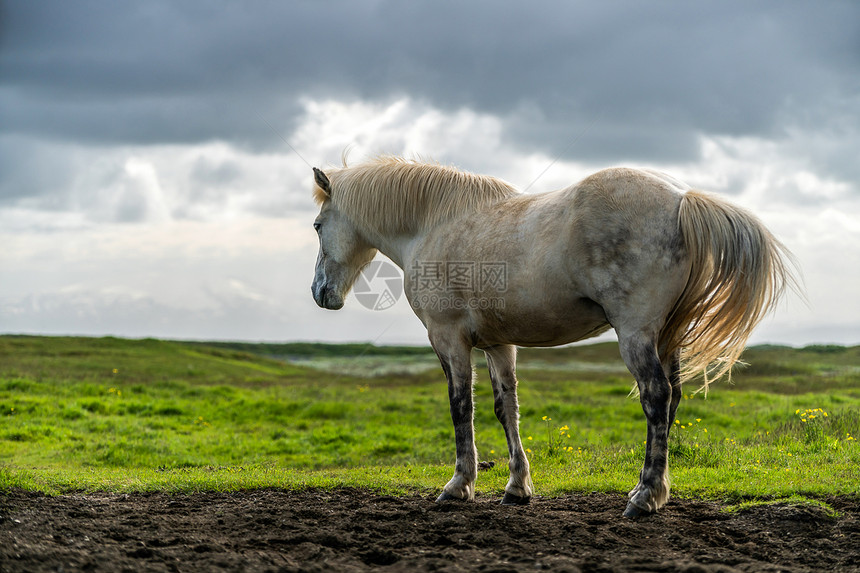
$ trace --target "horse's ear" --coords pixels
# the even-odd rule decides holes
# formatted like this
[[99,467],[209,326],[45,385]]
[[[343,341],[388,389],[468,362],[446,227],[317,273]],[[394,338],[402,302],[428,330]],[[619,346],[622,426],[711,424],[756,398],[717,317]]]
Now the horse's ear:
[[317,186],[330,196],[331,192],[331,185],[329,180],[322,170],[315,167],[314,166],[313,170]]

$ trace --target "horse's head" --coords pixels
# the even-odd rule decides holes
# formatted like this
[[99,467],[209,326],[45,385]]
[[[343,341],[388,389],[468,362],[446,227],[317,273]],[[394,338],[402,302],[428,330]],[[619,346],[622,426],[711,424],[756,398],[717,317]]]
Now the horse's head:
[[321,170],[314,168],[316,186],[315,197],[321,206],[320,212],[314,222],[314,227],[319,237],[320,247],[316,263],[314,279],[311,288],[314,300],[320,307],[332,310],[337,310],[343,307],[345,297],[355,282],[361,270],[374,258],[376,251],[361,235],[353,224],[338,208],[331,199],[332,193],[330,180]]

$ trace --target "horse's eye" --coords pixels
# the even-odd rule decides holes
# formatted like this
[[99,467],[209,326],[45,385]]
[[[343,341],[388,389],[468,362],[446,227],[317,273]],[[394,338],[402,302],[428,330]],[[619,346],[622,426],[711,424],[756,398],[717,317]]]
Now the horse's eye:
[[313,225],[314,230],[317,232],[319,232],[321,228],[321,224],[319,222],[315,222]]

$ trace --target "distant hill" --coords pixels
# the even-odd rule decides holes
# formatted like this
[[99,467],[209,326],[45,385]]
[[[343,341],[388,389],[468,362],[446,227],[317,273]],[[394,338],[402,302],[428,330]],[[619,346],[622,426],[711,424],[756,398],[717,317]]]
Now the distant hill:
[[[16,363],[38,365],[44,370],[70,368],[81,377],[90,377],[93,371],[110,371],[112,360],[134,361],[143,377],[147,371],[160,377],[199,377],[208,372],[215,379],[246,378],[250,369],[256,377],[302,376],[321,370],[348,376],[366,377],[408,375],[423,372],[434,375],[439,365],[430,347],[400,346],[380,346],[368,344],[210,342],[139,339],[0,335],[0,369],[15,370]],[[739,365],[734,369],[733,380],[737,388],[755,388],[783,394],[795,394],[837,389],[860,393],[860,346],[812,345],[802,348],[771,345],[749,347],[741,358],[747,365]],[[601,379],[608,376],[632,380],[619,355],[616,342],[549,348],[524,348],[519,350],[518,366],[521,372],[545,371],[542,376],[566,381],[574,376],[583,379]],[[475,351],[473,360],[479,369],[485,366],[482,353]],[[720,388],[731,389],[731,384],[720,384]],[[697,385],[695,381],[689,385],[693,390]],[[63,357],[76,357],[70,362]]]

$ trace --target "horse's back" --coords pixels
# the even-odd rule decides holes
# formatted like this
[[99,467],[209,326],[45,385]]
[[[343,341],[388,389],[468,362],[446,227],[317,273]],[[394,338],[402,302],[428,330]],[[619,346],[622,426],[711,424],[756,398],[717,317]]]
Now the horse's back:
[[[478,265],[503,261],[506,278],[503,308],[442,313],[453,315],[468,314],[483,339],[502,343],[502,330],[511,336],[509,342],[524,345],[551,345],[574,341],[603,330],[604,325],[639,313],[648,316],[665,314],[680,294],[687,271],[677,219],[681,196],[678,187],[668,180],[644,171],[620,168],[601,171],[566,189],[548,194],[517,196],[444,225],[432,232],[416,255],[422,261],[478,261]],[[462,297],[485,298],[489,293],[470,290]],[[407,284],[407,292],[417,285]]]
[[604,216],[628,216],[633,213],[652,213],[678,210],[682,193],[690,189],[687,185],[668,175],[652,170],[617,167],[602,170],[563,190],[573,203],[575,209],[599,210],[597,214]]

